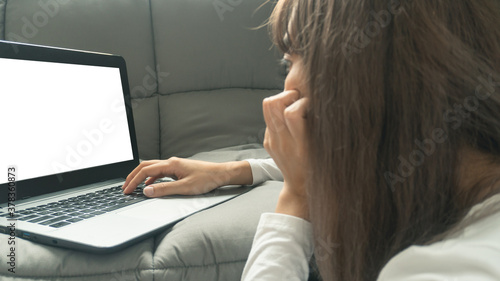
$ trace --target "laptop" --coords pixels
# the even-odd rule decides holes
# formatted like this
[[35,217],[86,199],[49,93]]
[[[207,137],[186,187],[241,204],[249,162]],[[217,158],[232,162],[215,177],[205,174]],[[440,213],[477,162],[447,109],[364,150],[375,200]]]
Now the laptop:
[[246,192],[248,188],[232,186],[223,187],[207,194],[195,196],[173,196],[151,199],[144,196],[140,187],[130,195],[124,195],[121,189],[126,177],[139,163],[130,95],[125,62],[122,56],[10,42],[0,40],[0,95],[2,107],[0,111],[0,127],[2,131],[0,142],[0,234],[55,246],[96,253],[104,253],[116,251],[167,228],[190,215],[228,200]]

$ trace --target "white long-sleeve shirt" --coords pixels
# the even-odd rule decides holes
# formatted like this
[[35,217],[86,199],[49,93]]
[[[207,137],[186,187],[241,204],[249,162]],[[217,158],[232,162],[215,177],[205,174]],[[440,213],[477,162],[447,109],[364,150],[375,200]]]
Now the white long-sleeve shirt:
[[[411,246],[392,258],[381,271],[377,281],[500,281],[500,211],[494,214],[470,224],[459,233],[442,241],[425,246]],[[313,252],[311,224],[299,218],[278,214],[267,213],[262,215],[248,260],[243,273],[242,280],[307,280],[308,274],[308,262]],[[468,217],[488,209],[489,206],[500,204],[500,195],[496,195],[476,206],[469,212]]]
[[312,228],[310,223],[300,218],[281,214],[269,213],[264,213],[261,216],[251,251],[242,275],[242,280],[273,280],[277,281],[281,280],[285,281],[294,280],[307,280],[309,271],[309,260],[313,253],[313,249]]
[[249,159],[245,160],[250,164],[253,178],[253,185],[259,184],[268,180],[272,180],[283,181],[283,176],[281,172],[277,166],[272,158],[266,159]]

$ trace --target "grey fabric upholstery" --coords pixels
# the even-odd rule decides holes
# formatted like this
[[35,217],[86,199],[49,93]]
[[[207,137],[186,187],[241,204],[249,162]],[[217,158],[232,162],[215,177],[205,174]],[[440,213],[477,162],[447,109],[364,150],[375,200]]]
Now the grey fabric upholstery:
[[275,53],[269,50],[271,45],[266,33],[266,29],[251,30],[264,22],[269,14],[269,8],[257,10],[260,1],[218,1],[229,6],[231,2],[235,7],[224,12],[215,9],[217,1],[154,0],[151,5],[152,11],[157,66],[163,79],[158,84],[160,116],[161,157],[166,158],[174,155],[186,157],[194,153],[245,143],[247,139],[256,138],[264,126],[261,108],[261,102],[264,97],[275,93],[282,85]]
[[5,1],[7,0],[0,0],[0,39],[4,39],[5,32],[4,25],[5,7]]
[[[177,120],[177,122],[162,122],[160,130],[162,141],[161,145],[162,159],[173,155],[185,157],[190,155],[190,151],[204,151],[242,144],[262,142],[265,129],[261,105],[264,97],[270,95],[275,91],[267,90],[233,88],[210,91],[187,92],[182,94],[160,96],[159,106],[161,119],[166,120]],[[245,100],[246,106],[241,106],[241,100]],[[198,101],[193,104],[193,100]]]
[[[261,106],[264,97],[278,93],[282,88],[284,70],[278,66],[279,53],[272,48],[266,28],[254,29],[267,19],[272,8],[272,3],[259,8],[266,0],[0,0],[0,39],[110,53],[122,55],[127,62],[140,159],[167,158],[172,156],[189,157],[215,162],[268,157],[262,145],[265,127]],[[8,274],[6,265],[1,257],[0,280],[239,280],[251,245],[258,219],[263,211],[273,211],[282,182],[267,182],[236,198],[196,214],[157,235],[119,252],[101,256],[46,246],[18,239],[18,269],[16,274]],[[6,253],[7,236],[2,234],[0,238],[0,254]]]

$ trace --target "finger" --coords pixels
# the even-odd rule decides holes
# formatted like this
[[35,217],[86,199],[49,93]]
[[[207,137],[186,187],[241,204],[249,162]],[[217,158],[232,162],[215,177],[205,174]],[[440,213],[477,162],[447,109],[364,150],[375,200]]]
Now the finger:
[[149,185],[155,182],[158,178],[159,177],[152,177],[148,178],[145,182],[145,185]]
[[170,195],[195,195],[207,193],[216,188],[217,187],[211,188],[202,188],[201,186],[197,186],[188,179],[181,179],[181,180],[159,183],[146,186],[143,191],[147,197],[160,197]]
[[289,106],[299,99],[300,95],[298,91],[293,90],[291,91],[286,91],[274,96],[264,99],[263,104],[263,108],[264,118],[268,127],[270,131],[275,131],[279,132],[283,129],[285,125],[284,116],[284,110]]
[[123,190],[128,186],[130,182],[137,174],[140,170],[147,166],[155,164],[161,161],[159,160],[152,160],[148,161],[144,161],[139,164],[127,177],[125,182],[122,187]]
[[154,184],[146,186],[143,190],[144,195],[148,197],[160,197],[168,195],[181,194],[182,194],[183,191],[182,186],[182,180],[178,180],[180,181],[176,181],[163,183]]
[[269,126],[271,130],[278,130],[283,124],[284,119],[283,116],[284,109],[298,99],[300,95],[297,91],[286,91],[277,95],[267,98],[263,102],[263,107],[264,117]]
[[147,178],[152,177],[156,178],[166,176],[168,176],[163,174],[166,169],[165,169],[168,164],[169,163],[163,163],[159,162],[155,164],[154,164],[144,167],[138,171],[129,183],[124,190],[124,193],[127,194],[131,193],[135,188]]
[[287,108],[293,105],[300,97],[300,93],[297,91],[287,91],[269,98],[263,102],[263,108],[264,116],[267,126],[264,141],[264,146],[270,155],[273,156],[273,150],[280,147],[273,147],[276,146],[280,146],[281,140],[290,139],[291,135],[287,126],[284,115]]
[[292,104],[296,101],[301,98],[299,91],[295,90],[287,90],[277,95],[276,98],[278,98],[284,105],[284,107],[287,107]]
[[307,98],[301,98],[285,109],[284,116],[286,125],[292,137],[296,139],[304,138],[305,136],[306,120],[309,101]]
[[268,128],[266,126],[264,138],[263,145],[266,150],[271,156],[272,158],[271,149],[271,143],[272,141],[270,136],[270,132]]

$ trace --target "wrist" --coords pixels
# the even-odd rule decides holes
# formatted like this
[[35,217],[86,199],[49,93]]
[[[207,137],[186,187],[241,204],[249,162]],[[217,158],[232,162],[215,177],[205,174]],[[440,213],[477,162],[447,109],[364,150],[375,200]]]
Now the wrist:
[[225,185],[250,185],[253,183],[253,179],[251,171],[250,164],[246,161],[231,161],[233,162],[228,162],[217,164],[219,165],[218,169],[220,174],[221,182]]
[[279,196],[278,201],[275,212],[279,213],[293,216],[308,220],[309,217],[308,210],[307,198],[305,196],[290,192],[285,180],[284,186]]

